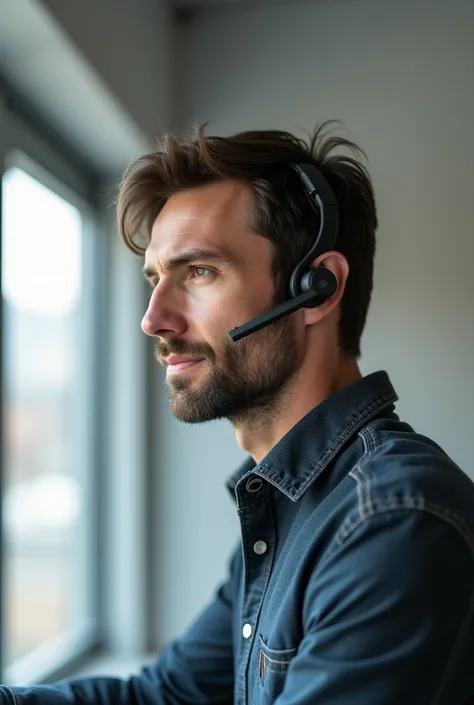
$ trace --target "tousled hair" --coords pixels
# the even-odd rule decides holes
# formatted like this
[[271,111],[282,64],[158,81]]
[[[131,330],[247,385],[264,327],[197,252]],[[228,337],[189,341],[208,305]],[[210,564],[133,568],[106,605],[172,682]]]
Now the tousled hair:
[[287,164],[307,162],[313,163],[328,181],[337,198],[339,213],[339,233],[334,249],[346,256],[350,270],[341,304],[339,339],[341,348],[350,355],[360,356],[360,342],[366,319],[372,291],[377,215],[371,178],[360,159],[364,154],[355,143],[341,136],[328,134],[329,121],[318,126],[306,141],[286,131],[274,130],[246,131],[227,137],[205,135],[205,125],[200,126],[190,135],[165,134],[157,143],[153,151],[138,158],[126,171],[121,182],[117,203],[118,228],[125,243],[136,254],[143,255],[155,220],[168,198],[179,191],[226,179],[241,180],[251,187],[254,197],[254,230],[274,243],[273,269],[277,299],[283,300],[289,296],[289,280],[292,269],[310,249],[317,232],[319,216],[309,203],[296,173]]

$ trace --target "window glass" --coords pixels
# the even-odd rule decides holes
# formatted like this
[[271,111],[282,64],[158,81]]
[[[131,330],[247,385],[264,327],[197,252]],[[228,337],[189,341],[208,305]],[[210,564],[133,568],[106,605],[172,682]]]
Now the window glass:
[[77,426],[81,376],[80,341],[82,242],[82,216],[77,208],[19,168],[10,168],[4,173],[2,191],[3,396],[3,549],[4,597],[2,626],[4,666],[8,666],[54,638],[73,631],[79,618],[74,600],[77,590],[76,549],[82,520],[82,489],[77,470],[78,446]]

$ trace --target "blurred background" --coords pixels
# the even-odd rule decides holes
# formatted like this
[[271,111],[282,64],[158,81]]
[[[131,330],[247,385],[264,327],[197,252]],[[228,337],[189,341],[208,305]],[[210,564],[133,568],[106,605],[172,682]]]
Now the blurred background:
[[162,370],[153,363],[152,346],[139,329],[147,294],[140,271],[142,263],[121,245],[115,227],[114,199],[121,173],[164,129],[187,128],[194,122],[209,121],[208,132],[223,134],[253,128],[284,128],[301,134],[325,119],[341,119],[344,133],[364,148],[375,187],[380,219],[374,296],[363,344],[362,371],[387,369],[400,396],[399,412],[421,432],[434,437],[472,478],[474,373],[473,195],[474,131],[474,3],[470,0],[298,0],[284,2],[260,0],[0,0],[0,109],[2,349],[1,559],[0,682],[21,685],[92,673],[125,675],[150,661],[163,644],[180,633],[211,596],[239,533],[238,521],[224,482],[244,457],[226,421],[194,427],[180,424],[169,414]]

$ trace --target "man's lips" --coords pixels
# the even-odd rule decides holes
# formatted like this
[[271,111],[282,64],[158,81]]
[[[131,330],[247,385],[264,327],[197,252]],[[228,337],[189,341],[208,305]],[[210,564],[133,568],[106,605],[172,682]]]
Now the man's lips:
[[171,356],[165,360],[165,364],[167,364],[168,370],[166,370],[170,373],[178,373],[184,370],[186,370],[196,365],[205,358],[194,359],[196,358],[190,358],[175,356]]

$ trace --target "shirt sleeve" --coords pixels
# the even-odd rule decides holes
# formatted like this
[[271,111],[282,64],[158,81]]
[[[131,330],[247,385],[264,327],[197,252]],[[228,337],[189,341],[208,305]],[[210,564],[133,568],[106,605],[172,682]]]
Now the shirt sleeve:
[[[275,702],[279,705],[399,705],[450,705],[467,701],[474,687],[474,676],[470,685],[465,682],[473,647],[471,630],[474,589],[474,562],[469,539],[450,521],[424,511],[404,508],[382,512],[371,516],[357,524],[352,532],[315,571],[308,587],[304,605],[305,636],[289,666],[282,692]],[[464,681],[458,676],[464,672]]]
[[230,563],[230,574],[227,580],[217,591],[214,599],[202,612],[182,637],[165,647],[153,663],[143,668],[140,673],[127,679],[104,677],[85,678],[61,681],[53,685],[20,687],[0,686],[0,705],[83,705],[87,703],[95,705],[233,705],[233,672],[232,615],[235,588],[238,574],[241,549],[237,549]]

